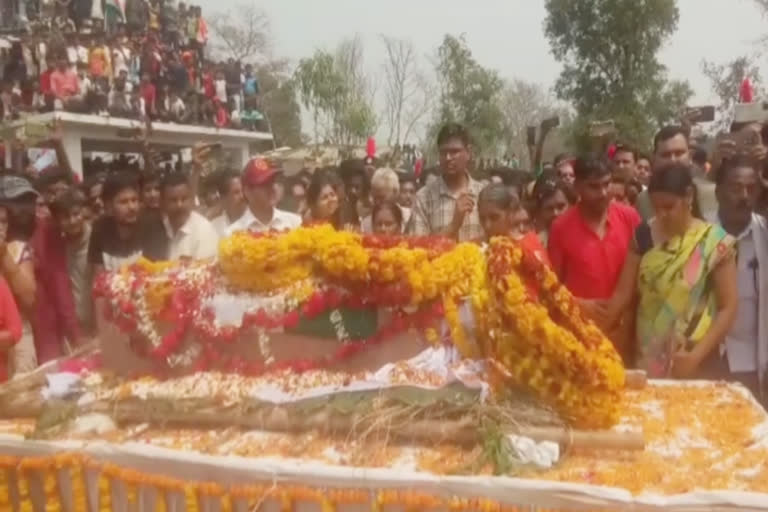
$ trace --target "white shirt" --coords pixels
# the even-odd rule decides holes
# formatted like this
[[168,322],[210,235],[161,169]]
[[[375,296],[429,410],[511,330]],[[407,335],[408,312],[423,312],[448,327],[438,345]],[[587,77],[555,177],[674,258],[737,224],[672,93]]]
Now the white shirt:
[[79,87],[81,96],[90,92],[93,87],[92,82],[88,76],[84,76],[82,77],[78,77]]
[[737,285],[739,298],[736,319],[725,340],[725,347],[730,371],[736,373],[757,371],[758,309],[758,272],[756,248],[753,233],[753,227],[751,223],[746,230],[737,237]]
[[68,61],[71,66],[75,67],[78,61],[78,51],[77,47],[73,46],[69,46],[66,48],[67,58]]
[[89,52],[88,48],[82,45],[78,45],[80,46],[77,46],[77,52],[78,60],[79,62],[87,65],[89,61]]
[[169,111],[173,113],[174,115],[179,116],[183,115],[186,110],[184,102],[180,98],[176,98],[176,100],[170,102]]
[[215,218],[210,222],[220,237],[224,237],[227,236],[227,231],[230,225],[234,224],[227,215],[226,213],[223,213]]
[[175,260],[185,257],[196,259],[204,259],[216,256],[218,248],[218,235],[209,221],[199,213],[192,211],[188,219],[180,229],[174,233],[166,217],[162,220],[169,238],[169,260]]
[[271,221],[266,224],[262,222],[254,216],[250,209],[247,209],[243,215],[229,226],[226,231],[226,235],[228,236],[238,231],[249,231],[257,233],[272,230],[279,231],[295,229],[300,226],[302,222],[300,217],[296,214],[274,208]]
[[124,70],[127,74],[129,70],[128,63],[130,59],[130,49],[123,47],[118,47],[113,50],[112,54],[113,70],[114,77],[119,77],[120,71]]

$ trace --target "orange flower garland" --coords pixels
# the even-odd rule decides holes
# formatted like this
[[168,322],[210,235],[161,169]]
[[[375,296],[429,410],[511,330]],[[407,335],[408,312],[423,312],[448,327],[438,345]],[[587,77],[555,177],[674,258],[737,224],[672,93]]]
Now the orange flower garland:
[[99,475],[98,482],[98,494],[99,512],[110,512],[112,509],[112,486],[109,477],[103,472]]
[[88,512],[88,505],[85,476],[82,465],[77,461],[73,461],[69,469],[71,485],[71,491],[73,498],[73,512]]
[[[542,264],[534,274],[524,271],[523,262],[531,266],[531,259],[520,246],[510,239],[498,238],[492,240],[489,252],[489,266],[497,276],[493,281],[499,313],[505,324],[513,327],[515,333],[500,333],[492,346],[492,356],[503,364],[518,383],[527,385],[541,397],[553,403],[561,413],[577,426],[599,428],[615,424],[619,416],[621,391],[624,385],[624,372],[621,360],[610,341],[590,322],[583,319],[571,296],[564,287],[560,287],[556,296],[540,301],[532,300],[520,275],[532,276],[546,292],[552,292],[550,271]],[[545,304],[558,312],[557,318],[570,313],[571,318],[562,324],[552,321],[552,313]]]
[[[212,482],[185,481],[164,476],[148,474],[107,463],[100,463],[78,454],[60,454],[48,457],[25,458],[7,457],[0,458],[0,469],[16,468],[48,478],[45,473],[52,473],[55,469],[81,471],[85,466],[100,472],[98,481],[99,495],[99,512],[112,512],[111,490],[113,481],[121,482],[128,489],[137,489],[142,486],[155,488],[155,511],[168,511],[165,500],[159,499],[168,492],[184,492],[186,512],[201,512],[200,497],[219,499],[221,512],[230,512],[238,508],[233,505],[237,502],[245,502],[250,510],[254,510],[266,500],[278,500],[282,512],[293,512],[297,503],[309,502],[318,504],[321,512],[335,512],[339,505],[370,506],[371,512],[383,512],[392,508],[407,510],[445,509],[457,512],[518,512],[527,507],[506,506],[487,498],[444,497],[416,491],[392,489],[377,490],[361,489],[316,488],[299,485],[266,484],[226,486]],[[66,501],[57,485],[53,487],[57,490],[46,495],[46,510],[50,510],[48,502],[57,510],[63,510],[62,503]],[[33,510],[26,479],[18,479],[19,497],[27,496],[26,501],[21,501],[21,510]],[[72,486],[73,503],[78,503],[81,497],[85,500],[85,489],[77,490]],[[0,501],[5,496],[10,504],[10,490],[3,494],[0,486]]]
[[0,460],[0,510],[11,510],[10,482],[9,475],[9,471],[15,464],[15,459],[8,457],[2,457]]
[[26,465],[19,465],[17,472],[17,483],[19,499],[19,512],[34,512],[34,507],[31,498],[30,489],[29,474],[25,466]]

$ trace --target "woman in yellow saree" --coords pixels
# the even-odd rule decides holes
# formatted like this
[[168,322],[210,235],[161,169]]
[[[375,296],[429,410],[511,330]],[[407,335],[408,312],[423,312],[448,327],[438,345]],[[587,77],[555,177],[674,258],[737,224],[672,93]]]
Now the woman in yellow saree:
[[632,250],[628,255],[616,290],[607,308],[609,317],[614,318],[636,298],[635,354],[637,367],[646,370],[651,377],[692,377],[708,356],[717,356],[717,349],[734,321],[737,307],[736,270],[734,259],[734,240],[721,227],[704,222],[700,216],[690,167],[682,163],[656,170],[651,179],[649,194],[656,216],[637,228]]

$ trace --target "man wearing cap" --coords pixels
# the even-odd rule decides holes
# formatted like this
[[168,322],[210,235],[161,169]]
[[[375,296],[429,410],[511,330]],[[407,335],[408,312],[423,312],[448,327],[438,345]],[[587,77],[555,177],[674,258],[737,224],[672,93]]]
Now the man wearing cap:
[[275,182],[277,171],[263,158],[254,158],[247,163],[242,176],[243,193],[248,204],[248,208],[242,216],[228,227],[227,235],[240,231],[262,232],[271,230],[280,231],[295,229],[301,225],[301,219],[298,215],[275,208],[276,199]]

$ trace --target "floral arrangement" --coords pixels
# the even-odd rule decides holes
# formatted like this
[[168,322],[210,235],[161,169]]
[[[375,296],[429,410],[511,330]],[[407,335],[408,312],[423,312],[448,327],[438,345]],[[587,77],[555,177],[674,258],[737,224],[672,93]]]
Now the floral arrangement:
[[[408,329],[420,330],[429,342],[453,342],[464,357],[491,360],[515,384],[525,386],[552,405],[576,426],[605,427],[617,422],[624,377],[622,362],[609,340],[582,315],[572,296],[547,266],[511,239],[495,238],[485,247],[470,243],[457,244],[442,238],[413,238],[366,236],[334,230],[331,226],[313,226],[282,233],[238,233],[221,241],[218,262],[170,263],[139,262],[116,273],[101,275],[95,290],[108,304],[106,313],[113,322],[133,337],[136,349],[170,368],[179,367],[201,370],[216,367],[251,375],[286,369],[298,372],[330,366]],[[275,361],[270,352],[269,332],[279,328],[293,328],[301,321],[341,307],[355,309],[388,309],[392,319],[367,338],[347,340],[322,358]],[[221,292],[245,297],[249,306],[238,323],[220,324],[210,298]],[[257,331],[261,359],[244,360],[220,350],[249,329]],[[458,313],[468,303],[475,320],[474,333],[467,333]],[[444,319],[451,337],[442,340],[436,326]]]
[[[148,500],[155,512],[164,512],[175,509],[173,496],[183,496],[184,511],[197,512],[217,508],[224,512],[243,509],[256,510],[267,500],[276,501],[281,512],[291,512],[299,509],[299,503],[315,503],[322,512],[334,512],[338,509],[352,506],[377,512],[395,507],[411,510],[448,509],[453,511],[516,512],[522,508],[504,505],[492,499],[480,497],[468,498],[453,496],[442,497],[408,489],[324,488],[279,483],[234,485],[230,486],[211,481],[187,481],[101,462],[78,454],[64,453],[46,457],[22,457],[0,456],[0,504],[10,509],[12,504],[12,487],[15,487],[20,512],[33,512],[35,508],[30,490],[33,481],[38,480],[43,482],[44,511],[49,512],[68,510],[66,487],[59,482],[69,480],[72,512],[89,512],[89,490],[86,472],[97,474],[96,511],[112,512],[114,488],[123,487],[125,504],[129,510],[143,509]],[[149,491],[155,497],[150,500],[139,499],[141,491]],[[15,479],[10,478],[11,473],[15,473]]]

